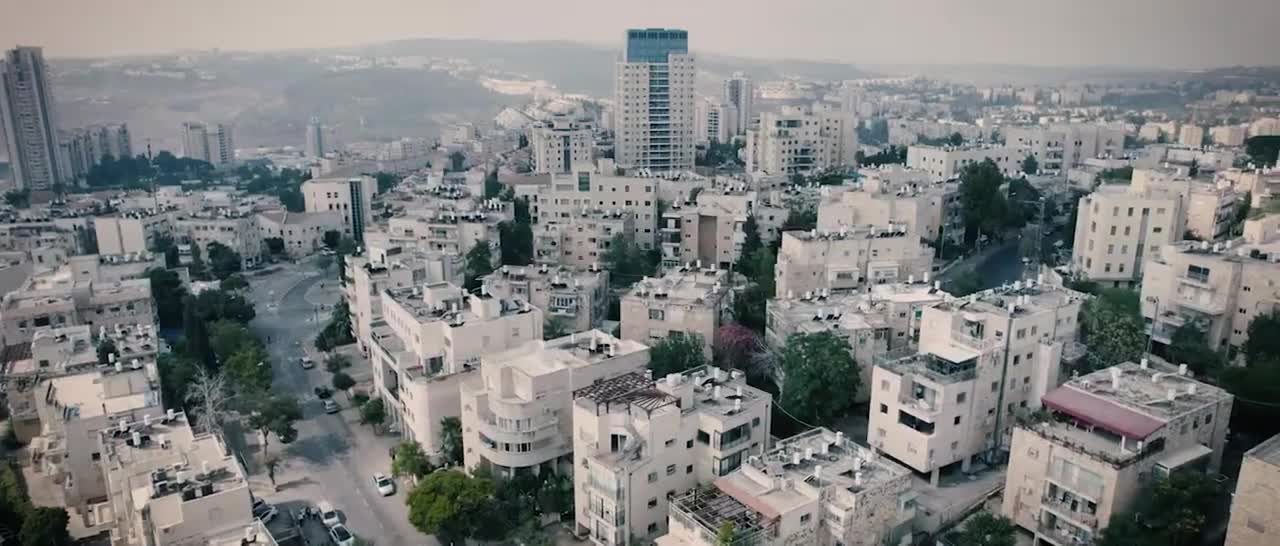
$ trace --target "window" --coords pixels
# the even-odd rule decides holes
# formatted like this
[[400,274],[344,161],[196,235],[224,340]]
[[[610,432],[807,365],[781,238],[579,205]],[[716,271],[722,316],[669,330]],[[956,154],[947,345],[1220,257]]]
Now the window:
[[805,523],[811,520],[811,514],[806,513],[801,516],[800,521],[801,523]]
[[647,480],[649,483],[653,483],[657,481],[658,477],[658,475],[656,472],[652,472],[648,474]]
[[1189,264],[1187,272],[1187,277],[1192,280],[1204,283],[1207,283],[1210,275],[1210,269],[1203,267]]
[[668,465],[666,469],[666,473],[668,476],[673,475],[674,475],[677,469],[677,465],[671,464],[673,465]]
[[96,462],[101,460],[101,453],[99,452],[93,452],[91,455],[91,460]]
[[692,474],[694,470],[694,466],[692,465],[687,465],[686,468],[686,474]]
[[696,439],[699,443],[706,444],[710,444],[710,435],[706,431],[698,430]]
[[959,392],[956,399],[957,403],[963,403],[966,401],[967,397],[967,393],[965,392]]
[[1161,227],[1154,227],[1152,230],[1153,233],[1161,233],[1163,232],[1163,228]]
[[883,415],[888,413],[888,408],[886,404],[880,404],[880,411]]
[[760,418],[757,417],[752,419],[752,427],[759,427],[760,425]]
[[887,380],[882,380],[880,386],[882,391],[886,391],[889,390],[890,386],[890,382]]
[[665,311],[662,309],[649,309],[649,320],[663,321],[665,318]]
[[1017,365],[1020,364],[1021,359],[1021,355],[1014,355],[1013,361],[1013,365]]
[[664,446],[665,447],[672,447],[675,441],[674,439],[669,439],[665,441]]
[[655,534],[658,530],[658,524],[656,523],[650,523],[647,528],[647,532],[650,534]]
[[955,418],[954,416],[953,424],[955,425],[959,425],[961,422],[961,416],[956,416]]
[[687,449],[691,449],[693,446],[694,441],[693,440],[690,440],[686,441],[686,447]]

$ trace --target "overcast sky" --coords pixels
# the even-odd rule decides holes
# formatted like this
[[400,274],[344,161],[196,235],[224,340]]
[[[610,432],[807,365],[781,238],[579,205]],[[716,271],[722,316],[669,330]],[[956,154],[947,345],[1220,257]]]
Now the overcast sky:
[[665,26],[690,30],[692,50],[755,57],[782,57],[870,63],[990,63],[1044,65],[1108,65],[1166,67],[1280,64],[1280,0],[626,0],[112,0],[0,0],[0,41],[44,46],[49,56],[100,56],[211,48],[259,50],[350,45],[413,37],[566,40],[617,45],[626,27]]

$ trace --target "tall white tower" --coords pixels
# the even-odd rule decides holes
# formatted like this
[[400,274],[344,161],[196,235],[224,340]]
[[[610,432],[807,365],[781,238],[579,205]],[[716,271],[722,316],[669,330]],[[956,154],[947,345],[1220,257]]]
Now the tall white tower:
[[695,159],[695,61],[688,49],[688,34],[686,30],[650,28],[627,30],[624,48],[616,67],[615,92],[615,158],[618,166],[629,169],[646,168],[655,174],[693,169]]

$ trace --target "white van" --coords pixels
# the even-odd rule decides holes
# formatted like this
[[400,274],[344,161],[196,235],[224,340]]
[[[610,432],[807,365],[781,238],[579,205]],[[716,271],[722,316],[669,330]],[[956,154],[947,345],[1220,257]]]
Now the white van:
[[333,527],[341,522],[338,513],[329,501],[320,501],[318,504],[320,515],[322,521],[326,527]]

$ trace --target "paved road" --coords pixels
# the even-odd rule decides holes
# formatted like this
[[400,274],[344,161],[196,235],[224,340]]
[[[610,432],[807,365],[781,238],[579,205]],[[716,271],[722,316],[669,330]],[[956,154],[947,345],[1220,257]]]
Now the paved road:
[[[310,344],[329,314],[327,310],[317,310],[317,305],[330,305],[338,299],[338,288],[333,269],[322,275],[311,264],[299,264],[264,276],[251,278],[254,300],[260,312],[250,327],[265,340],[270,338],[269,349],[274,365],[274,387],[277,391],[295,393],[302,402],[305,418],[296,425],[300,436],[286,447],[271,437],[269,448],[273,454],[281,454],[284,465],[277,472],[278,492],[272,492],[269,485],[257,492],[270,501],[290,509],[327,499],[342,513],[349,529],[358,536],[373,540],[377,545],[439,546],[435,538],[420,533],[408,523],[404,489],[389,497],[382,497],[372,485],[372,473],[379,472],[389,473],[389,449],[397,442],[395,437],[374,435],[370,428],[359,424],[357,414],[341,394],[336,399],[345,407],[339,414],[326,415],[312,387],[329,384],[330,374],[323,369],[322,359],[317,358],[318,366],[311,370],[303,370],[297,363],[304,349],[314,350]],[[254,482],[268,484],[266,475],[254,475]]]
[[1019,241],[1014,240],[992,253],[974,267],[975,271],[982,280],[983,289],[995,287],[1005,283],[1022,279],[1024,266],[1021,260]]

